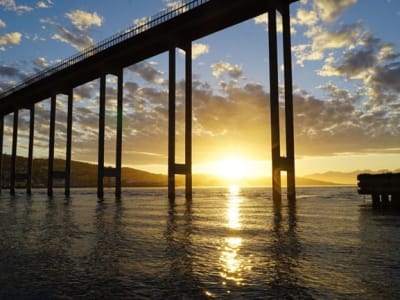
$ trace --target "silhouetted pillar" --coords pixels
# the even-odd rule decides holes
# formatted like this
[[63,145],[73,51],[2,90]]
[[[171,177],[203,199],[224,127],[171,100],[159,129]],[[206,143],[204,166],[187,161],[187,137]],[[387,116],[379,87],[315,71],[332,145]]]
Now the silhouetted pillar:
[[49,140],[49,145],[48,166],[48,177],[47,192],[48,196],[52,196],[53,194],[53,185],[54,163],[54,155],[55,133],[55,128],[56,106],[56,95],[51,96],[50,105],[50,119]]
[[29,135],[28,156],[27,177],[26,190],[27,194],[31,194],[32,184],[32,179],[33,159],[33,154],[34,134],[35,110],[35,106],[33,103],[30,109],[30,118]]
[[0,117],[0,194],[2,190],[3,179],[2,174],[3,174],[2,169],[3,151],[3,144],[4,126],[4,117],[2,114]]
[[11,158],[10,175],[10,194],[15,194],[15,190],[16,170],[16,161],[17,149],[18,129],[18,125],[19,113],[18,109],[15,109],[14,113],[13,124],[13,129],[12,150]]
[[287,192],[289,200],[295,200],[295,164],[294,141],[294,132],[293,109],[293,95],[292,72],[291,42],[290,25],[290,10],[289,5],[285,5],[282,11],[283,35],[284,64],[285,95],[285,109],[286,131],[286,147],[287,157],[286,161],[287,181]]
[[186,170],[185,187],[186,199],[192,199],[192,43],[189,41],[185,47],[185,112],[185,160]]
[[98,198],[103,198],[104,194],[103,182],[104,172],[104,147],[105,125],[105,107],[106,85],[106,75],[102,74],[100,78],[100,84],[99,107],[99,128],[98,151],[98,179],[97,194]]
[[169,50],[169,111],[168,134],[168,196],[171,201],[175,198],[175,135],[176,103],[176,53],[175,46],[171,46]]
[[121,69],[118,74],[117,93],[117,124],[116,147],[116,179],[115,193],[116,197],[121,197],[121,176],[122,154],[122,140],[123,118],[123,69]]
[[68,95],[67,114],[67,127],[66,148],[66,155],[65,176],[65,195],[68,196],[70,195],[71,172],[71,159],[72,137],[72,122],[73,100],[73,90],[70,90],[67,95]]
[[271,125],[271,136],[272,158],[272,177],[273,199],[275,201],[281,201],[281,189],[280,142],[279,106],[279,96],[278,73],[277,35],[276,20],[276,10],[271,8],[268,12],[268,24],[269,46],[269,63],[270,85],[270,103]]

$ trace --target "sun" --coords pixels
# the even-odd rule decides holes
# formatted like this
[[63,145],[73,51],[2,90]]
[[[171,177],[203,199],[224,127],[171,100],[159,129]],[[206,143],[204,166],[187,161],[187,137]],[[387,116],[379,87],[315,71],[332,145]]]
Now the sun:
[[222,159],[216,163],[216,171],[219,176],[229,180],[238,180],[249,176],[251,170],[248,162],[244,158],[237,156],[227,156]]

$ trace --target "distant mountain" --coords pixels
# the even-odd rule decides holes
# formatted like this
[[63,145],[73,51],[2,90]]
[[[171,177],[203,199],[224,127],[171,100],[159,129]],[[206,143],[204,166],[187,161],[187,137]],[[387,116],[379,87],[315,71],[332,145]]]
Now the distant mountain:
[[[167,175],[163,174],[156,174],[132,168],[124,167],[121,169],[122,175],[122,185],[126,187],[166,187],[168,180]],[[217,176],[202,174],[193,174],[193,186],[224,186],[235,183],[244,186],[272,186],[272,181],[270,177],[256,178],[245,178],[241,179],[236,182],[228,181],[225,179]],[[91,187],[97,185],[97,165],[84,162],[71,161],[71,187]],[[47,173],[48,159],[33,159],[33,166],[32,183],[33,187],[43,187],[47,185]],[[296,177],[296,185],[334,185],[331,181],[329,176],[319,176],[315,174],[305,177]],[[4,153],[2,172],[3,186],[9,185],[10,163],[10,156]],[[16,174],[26,174],[27,159],[23,157],[18,156],[16,160]],[[65,160],[59,159],[54,159],[54,171],[63,171],[65,167]],[[176,186],[183,186],[185,182],[184,176],[176,176]],[[104,178],[104,186],[114,186],[114,178]],[[62,185],[64,182],[55,178],[54,185]],[[283,174],[282,179],[282,185],[286,186],[286,178]],[[24,186],[24,182],[17,182],[17,185]]]
[[305,178],[314,180],[318,180],[332,182],[336,184],[355,185],[357,184],[357,175],[363,173],[377,174],[378,173],[386,173],[391,172],[396,173],[400,172],[400,169],[394,170],[385,170],[387,169],[379,170],[371,170],[365,169],[367,170],[358,170],[350,172],[337,172],[331,171],[323,173],[317,173],[303,176]]

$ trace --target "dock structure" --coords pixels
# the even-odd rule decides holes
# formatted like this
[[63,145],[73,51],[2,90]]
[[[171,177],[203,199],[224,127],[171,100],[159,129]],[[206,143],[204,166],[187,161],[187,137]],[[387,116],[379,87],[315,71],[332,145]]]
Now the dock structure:
[[[100,80],[99,97],[98,180],[97,187],[97,196],[103,198],[103,180],[107,177],[115,177],[115,194],[118,198],[121,194],[121,180],[123,104],[123,72],[125,68],[162,53],[168,53],[169,58],[168,173],[168,193],[170,200],[175,198],[175,175],[184,175],[186,179],[186,198],[190,199],[192,195],[192,47],[193,41],[263,14],[268,14],[269,74],[270,96],[273,198],[276,202],[281,200],[281,172],[287,172],[288,200],[295,200],[295,172],[292,71],[290,20],[290,5],[297,0],[185,0],[177,7],[171,8],[149,18],[146,23],[131,27],[48,68],[28,78],[24,82],[0,93],[0,173],[3,147],[4,116],[13,115],[13,125],[10,179],[10,194],[15,193],[16,169],[16,157],[18,146],[18,130],[19,110],[30,109],[29,152],[26,185],[27,193],[31,193],[31,189],[35,110],[35,104],[50,98],[50,105],[47,195],[53,195],[53,180],[61,171],[65,186],[65,195],[70,195],[73,109],[74,88],[93,80]],[[104,150],[106,107],[106,79],[108,75],[116,76],[118,83],[118,96],[116,142],[116,166],[110,169],[105,169]],[[185,157],[183,162],[176,162],[176,53],[180,48],[185,54]],[[67,95],[67,139],[65,149],[65,170],[54,171],[56,102],[58,95]],[[285,124],[286,156],[281,155],[280,123]],[[284,81],[284,96],[280,95],[279,65],[283,65]],[[284,98],[284,122],[280,122],[281,98]],[[279,15],[282,20],[282,31],[277,25]],[[279,45],[278,32],[282,32],[282,45]],[[283,62],[278,61],[280,48],[282,51]],[[0,175],[0,190],[2,184]]]
[[382,208],[391,207],[399,209],[400,207],[400,173],[385,173],[383,174],[360,174],[357,176],[358,184],[358,193],[365,195],[372,195],[372,206],[375,208]]

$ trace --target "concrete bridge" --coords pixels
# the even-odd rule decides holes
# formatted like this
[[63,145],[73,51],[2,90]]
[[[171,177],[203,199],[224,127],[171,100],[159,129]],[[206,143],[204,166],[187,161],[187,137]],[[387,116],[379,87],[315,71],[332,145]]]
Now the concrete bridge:
[[[10,176],[10,193],[15,194],[15,183],[20,174],[16,174],[16,158],[18,142],[18,115],[20,110],[27,108],[30,112],[30,121],[27,174],[22,176],[26,183],[27,193],[31,193],[34,129],[35,104],[46,99],[50,99],[50,118],[47,191],[50,197],[53,193],[53,178],[64,178],[66,195],[70,195],[73,89],[87,82],[100,78],[99,109],[98,171],[97,196],[103,198],[103,177],[116,177],[115,193],[118,198],[121,194],[122,112],[123,102],[123,68],[164,52],[169,52],[169,74],[168,169],[168,194],[170,199],[175,198],[175,174],[184,174],[186,179],[186,196],[189,200],[192,195],[192,41],[203,37],[264,13],[268,13],[269,69],[270,83],[271,131],[272,159],[273,193],[274,200],[281,200],[281,172],[286,170],[288,183],[288,199],[295,199],[295,182],[293,116],[292,74],[290,24],[290,4],[298,0],[188,0],[180,7],[162,12],[150,18],[147,23],[123,31],[31,77],[14,87],[0,94],[0,171],[3,145],[4,117],[13,113],[13,131]],[[116,163],[115,168],[104,168],[104,153],[106,82],[107,73],[117,76],[117,104]],[[185,53],[185,161],[178,164],[175,160],[176,48],[182,49]],[[56,97],[62,94],[67,95],[67,123],[66,160],[65,171],[54,171],[54,157]],[[277,30],[276,14],[281,14],[283,22],[283,44],[285,96],[286,146],[286,157],[281,156],[280,141]]]

